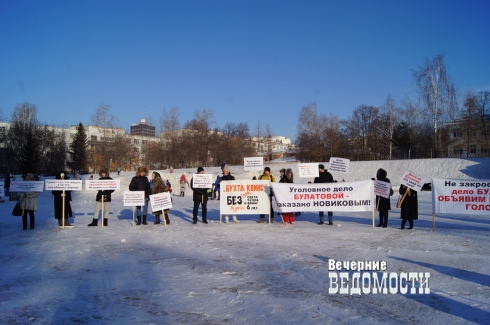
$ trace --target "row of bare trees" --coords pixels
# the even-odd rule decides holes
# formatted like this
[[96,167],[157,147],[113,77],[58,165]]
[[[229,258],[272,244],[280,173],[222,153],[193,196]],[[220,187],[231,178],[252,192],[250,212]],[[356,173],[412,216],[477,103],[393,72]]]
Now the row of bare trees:
[[415,102],[407,98],[399,106],[390,95],[383,106],[379,107],[363,104],[354,109],[351,116],[343,121],[332,115],[328,116],[318,113],[315,103],[302,107],[297,128],[298,132],[296,141],[297,153],[300,160],[324,161],[333,156],[349,157],[355,160],[419,158],[437,157],[443,151],[447,151],[448,146],[455,140],[451,133],[457,126],[463,132],[467,147],[475,145],[476,141],[482,147],[489,149],[490,130],[489,126],[490,92],[467,92],[462,110],[458,110],[456,90],[447,73],[443,55],[438,54],[432,60],[427,59],[423,65],[413,72],[414,79],[418,86],[419,101]]

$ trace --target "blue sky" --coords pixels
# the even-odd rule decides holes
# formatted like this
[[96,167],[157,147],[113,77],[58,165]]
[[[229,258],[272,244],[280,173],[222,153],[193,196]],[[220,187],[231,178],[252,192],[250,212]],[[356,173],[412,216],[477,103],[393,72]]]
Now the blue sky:
[[443,52],[451,80],[460,93],[460,98],[470,89],[477,91],[490,90],[490,1],[413,1],[348,1],[162,1],[50,1],[0,0],[0,108],[7,121],[16,105],[25,102],[37,105],[39,121],[52,125],[90,124],[90,117],[100,104],[108,104],[118,119],[117,125],[126,129],[143,118],[151,119],[157,125],[163,108],[179,107],[181,125],[192,118],[195,110],[207,109],[213,112],[215,125],[222,127],[228,122],[247,122],[253,131],[259,119],[262,126],[269,122],[274,134],[295,138],[299,114],[302,106],[316,102],[319,113],[346,118],[361,104],[382,106],[390,93],[399,106],[407,96],[417,101],[416,87],[411,73],[428,59]]

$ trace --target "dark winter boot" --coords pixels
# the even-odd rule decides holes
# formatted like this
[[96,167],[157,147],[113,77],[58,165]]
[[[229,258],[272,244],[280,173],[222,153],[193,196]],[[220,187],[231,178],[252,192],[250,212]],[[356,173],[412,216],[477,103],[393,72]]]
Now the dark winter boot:
[[27,228],[27,215],[23,215],[22,218],[23,230],[26,230]]
[[98,219],[96,219],[94,218],[90,224],[87,225],[90,226],[97,226],[98,224]]
[[260,223],[264,223],[265,221],[265,217],[264,216],[260,216],[259,224]]
[[160,224],[160,216],[158,215],[159,216],[155,216],[156,220],[154,224],[156,225]]
[[141,225],[141,216],[137,216],[137,221],[136,225]]
[[147,216],[145,215],[144,214],[142,224],[144,225],[148,225],[148,223],[146,221]]
[[320,220],[318,224],[321,225],[325,224],[324,223],[324,216],[322,215],[320,215]]
[[166,212],[164,215],[166,223],[168,226],[170,224],[170,220],[168,215]]
[[30,216],[30,229],[34,229],[35,224],[35,220],[34,216]]
[[108,226],[108,220],[109,219],[105,218],[103,220],[103,226],[106,227]]
[[60,218],[56,220],[58,220],[58,226],[62,226],[62,219]]
[[72,227],[72,226],[69,222],[69,218],[65,218],[65,225],[64,223],[65,227]]

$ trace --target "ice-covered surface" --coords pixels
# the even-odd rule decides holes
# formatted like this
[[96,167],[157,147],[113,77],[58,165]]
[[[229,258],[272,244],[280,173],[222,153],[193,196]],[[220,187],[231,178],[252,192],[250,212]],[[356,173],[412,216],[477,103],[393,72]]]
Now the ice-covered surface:
[[[239,224],[219,224],[219,201],[208,201],[209,224],[192,225],[192,197],[189,188],[184,198],[178,196],[178,177],[186,170],[189,180],[194,169],[176,170],[174,174],[163,173],[163,177],[172,179],[174,194],[169,226],[153,226],[154,216],[149,216],[149,226],[131,227],[132,208],[123,206],[122,194],[135,172],[111,173],[112,177],[121,181],[121,190],[114,193],[108,227],[86,227],[93,217],[95,191],[73,192],[74,228],[59,229],[53,215],[53,200],[50,191],[39,195],[39,210],[36,214],[36,229],[23,231],[20,218],[11,216],[14,202],[0,203],[2,215],[0,231],[0,324],[104,324],[115,323],[190,324],[488,324],[490,317],[490,220],[488,216],[463,215],[437,216],[437,231],[432,231],[431,192],[419,192],[419,218],[413,230],[400,230],[399,209],[395,209],[396,194],[393,198],[388,229],[372,228],[372,213],[335,213],[333,226],[318,226],[318,213],[304,213],[296,219],[295,225],[257,224],[258,215],[241,216]],[[388,272],[430,272],[430,295],[406,294],[329,295],[328,259],[343,261],[386,261]],[[490,179],[490,159],[437,159],[430,160],[351,162],[349,174],[334,176],[347,181],[371,178],[381,166],[396,186],[405,169],[426,177]],[[254,173],[244,173],[242,166],[229,166],[236,179],[251,178]],[[291,163],[277,162],[269,165],[276,176],[280,168],[295,166]],[[219,173],[219,167],[205,168],[206,172]]]

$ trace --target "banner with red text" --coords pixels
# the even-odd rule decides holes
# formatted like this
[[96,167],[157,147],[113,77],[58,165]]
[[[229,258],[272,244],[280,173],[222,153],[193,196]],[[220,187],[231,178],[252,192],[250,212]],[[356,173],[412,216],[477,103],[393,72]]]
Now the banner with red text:
[[334,183],[290,184],[292,183],[271,183],[279,210],[281,212],[312,211],[373,211],[374,207],[374,189],[372,180],[367,180],[363,181]]
[[490,180],[460,179],[440,179],[434,178],[432,181],[433,205],[433,213],[464,214],[490,215]]
[[236,180],[234,181],[222,181],[220,187],[220,214],[226,215],[247,214],[270,214],[270,201],[267,192],[264,190],[271,185],[269,181],[255,180]]

